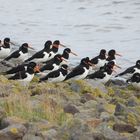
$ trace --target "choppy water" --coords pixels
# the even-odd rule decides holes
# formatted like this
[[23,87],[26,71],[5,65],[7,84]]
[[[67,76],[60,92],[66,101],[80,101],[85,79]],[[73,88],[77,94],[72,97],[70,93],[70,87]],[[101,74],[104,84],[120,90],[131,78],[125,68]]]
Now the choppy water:
[[[27,42],[31,44],[38,50],[42,49],[44,42],[49,39],[53,40],[58,39],[64,44],[72,48],[72,50],[80,55],[77,57],[70,57],[73,63],[77,62],[81,57],[87,56],[91,57],[96,56],[101,48],[104,48],[108,50],[114,48],[120,53],[123,54],[123,58],[118,58],[118,63],[124,67],[126,67],[130,65],[138,59],[140,59],[140,0],[0,0],[0,38],[3,38],[7,36],[11,37],[11,39],[19,43]],[[62,49],[59,50],[62,52]]]

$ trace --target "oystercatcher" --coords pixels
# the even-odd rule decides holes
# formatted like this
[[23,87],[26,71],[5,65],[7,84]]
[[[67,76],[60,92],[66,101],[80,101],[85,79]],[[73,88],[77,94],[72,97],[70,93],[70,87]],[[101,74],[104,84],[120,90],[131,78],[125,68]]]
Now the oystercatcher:
[[33,64],[27,66],[27,70],[20,71],[18,72],[13,76],[8,78],[10,80],[17,80],[23,84],[24,85],[26,85],[30,83],[34,76],[34,73],[39,71],[39,67],[35,62],[33,66]]
[[55,58],[53,57],[57,54],[59,47],[59,46],[66,47],[65,45],[61,44],[59,40],[55,40],[53,43],[51,50],[49,54],[49,56],[48,60],[53,59],[51,58]]
[[5,38],[3,42],[3,45],[1,41],[0,42],[0,59],[3,59],[9,55],[11,50],[10,49],[10,45],[11,41],[10,43],[10,38]]
[[57,70],[51,72],[45,76],[46,77],[41,78],[39,82],[41,82],[47,80],[49,82],[60,82],[64,80],[65,79],[68,72],[68,66],[65,64],[64,64],[60,66],[62,67]]
[[43,49],[40,51],[36,53],[32,56],[26,60],[25,61],[25,62],[32,61],[37,63],[41,63],[47,61],[49,57],[50,53],[49,55],[52,43],[49,39],[44,45],[44,49]]
[[134,88],[138,89],[139,91],[140,89],[140,73],[134,73],[132,77],[131,78],[127,80],[127,82],[132,84]]
[[15,67],[13,67],[7,71],[3,72],[2,74],[9,76],[7,77],[15,75],[17,72],[26,71],[29,64],[29,66],[36,66],[36,63],[35,62],[31,62],[28,64],[22,64]]
[[80,65],[79,65],[72,70],[66,77],[65,80],[71,79],[78,80],[83,79],[87,76],[89,71],[89,67],[93,65],[92,64],[90,60],[89,61],[89,57],[85,57],[87,58],[83,58],[81,61]]
[[93,70],[99,70],[101,66],[102,68],[106,62],[106,50],[104,49],[102,49],[99,54],[99,55],[91,59],[91,64],[92,62],[95,66],[95,69]]
[[113,68],[115,65],[114,61],[111,61],[107,64],[101,69],[92,74],[89,75],[85,78],[89,79],[93,79],[100,82],[105,84],[112,76]]
[[63,60],[64,58],[59,54],[58,54],[54,56],[53,61],[50,61],[50,63],[48,63],[41,68],[40,67],[40,72],[41,74],[45,74],[52,71],[59,69],[60,65],[60,64]]
[[23,44],[22,44],[20,48],[18,49],[20,50],[15,51],[3,60],[5,61],[9,61],[10,59],[10,61],[19,62],[24,62],[25,58],[26,60],[28,56],[28,48],[34,49],[27,44],[29,43],[25,43]]
[[134,73],[140,73],[140,60],[137,60],[135,66],[132,66],[126,69],[125,71],[121,73],[114,77],[122,77],[126,79],[127,79],[131,78]]

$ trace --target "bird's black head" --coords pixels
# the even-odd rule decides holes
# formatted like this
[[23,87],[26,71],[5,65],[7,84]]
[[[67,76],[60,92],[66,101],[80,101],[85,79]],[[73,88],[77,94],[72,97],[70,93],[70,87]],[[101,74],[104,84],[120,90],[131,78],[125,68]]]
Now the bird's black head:
[[40,72],[40,67],[34,62],[30,62],[27,66],[27,72],[31,74],[38,72]]
[[60,45],[60,41],[59,40],[55,40],[53,43],[53,45]]
[[140,68],[140,60],[137,60],[136,63],[136,67],[139,68]]
[[106,51],[107,50],[103,49],[100,51],[99,58],[102,59],[106,59]]
[[107,64],[105,67],[105,72],[106,72],[110,75],[111,75],[113,71],[113,67],[115,67],[111,64]]
[[54,61],[56,64],[60,64],[61,63],[63,59],[62,55],[58,54],[54,56]]
[[30,67],[34,68],[37,64],[34,62],[30,62],[28,65],[28,67]]
[[69,53],[67,54],[71,53],[71,49],[70,48],[66,48],[65,50],[64,48],[64,52]]
[[113,48],[112,51],[111,49],[108,53],[108,56],[115,56],[116,52]]
[[81,63],[85,63],[89,61],[89,57],[84,57],[86,58],[81,59]]
[[114,61],[110,61],[107,63],[107,67],[108,66],[113,68],[115,66],[115,62]]
[[66,48],[66,50],[65,48],[62,55],[65,59],[69,59],[69,54],[71,53],[71,49],[70,48]]
[[84,65],[88,67],[93,65],[90,60],[89,57],[86,57],[82,59],[80,64]]
[[4,38],[4,43],[5,43],[9,44],[10,42],[10,38],[6,37],[8,38]]
[[105,55],[106,54],[106,50],[104,49],[103,48],[100,52],[100,54]]
[[19,51],[22,51],[23,53],[27,53],[28,51],[29,46],[28,43],[23,43],[19,49]]
[[68,68],[68,65],[64,64],[60,66],[62,67],[61,68],[65,70],[69,69]]
[[140,81],[140,73],[136,73],[132,76],[131,81],[132,82],[134,82],[139,83]]
[[28,48],[29,47],[28,43],[23,43],[21,47]]
[[52,46],[52,41],[49,40],[45,42],[44,47],[46,49],[50,49],[51,44]]

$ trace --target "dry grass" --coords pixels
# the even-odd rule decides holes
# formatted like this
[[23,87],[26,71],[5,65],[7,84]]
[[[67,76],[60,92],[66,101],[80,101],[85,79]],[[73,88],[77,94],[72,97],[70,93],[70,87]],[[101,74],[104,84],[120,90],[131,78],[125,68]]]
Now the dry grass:
[[[30,121],[38,121],[44,119],[49,121],[50,122],[57,123],[55,124],[61,125],[66,121],[70,119],[70,116],[63,111],[62,107],[55,102],[48,96],[44,96],[43,99],[41,99],[28,96],[30,95],[24,94],[13,94],[2,101],[0,105],[6,112],[7,116],[16,116],[24,119]],[[59,97],[58,98],[59,100]]]

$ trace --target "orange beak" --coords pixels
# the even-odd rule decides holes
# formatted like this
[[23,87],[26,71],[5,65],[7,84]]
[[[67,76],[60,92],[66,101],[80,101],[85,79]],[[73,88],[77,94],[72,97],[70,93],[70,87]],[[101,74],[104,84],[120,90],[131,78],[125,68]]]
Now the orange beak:
[[76,56],[79,56],[77,54],[71,51],[70,53]]
[[40,72],[40,66],[38,65],[34,68],[34,72]]
[[62,44],[60,44],[60,46],[66,48],[66,46]]
[[115,66],[120,69],[121,69],[121,67],[115,64],[114,66]]
[[16,46],[16,44],[10,41],[10,44]]
[[111,70],[115,73],[116,73],[118,72],[113,69]]
[[35,49],[33,48],[32,47],[28,45],[28,49],[29,48],[33,50]]
[[67,62],[62,56],[61,59],[62,60],[65,62]]
[[122,57],[122,55],[118,53],[114,54],[121,57]]
[[90,62],[87,63],[91,66],[93,66],[95,65]]

